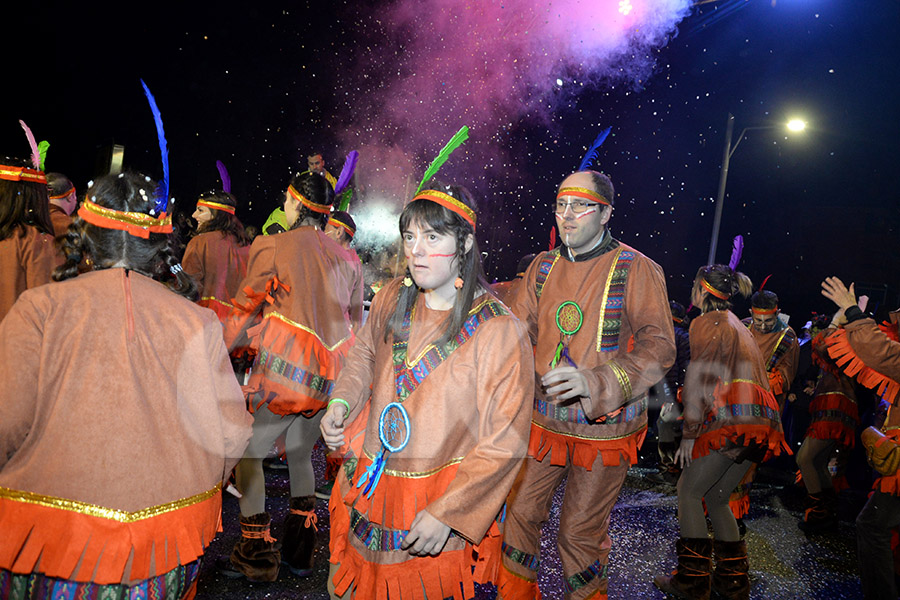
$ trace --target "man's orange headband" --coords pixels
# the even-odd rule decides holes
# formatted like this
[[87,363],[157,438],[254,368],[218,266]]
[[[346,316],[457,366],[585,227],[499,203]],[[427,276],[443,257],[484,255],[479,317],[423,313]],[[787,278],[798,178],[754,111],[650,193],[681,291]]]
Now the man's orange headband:
[[204,206],[211,209],[218,210],[234,215],[236,210],[235,207],[226,204],[214,202],[202,199],[197,201],[197,206]]
[[171,233],[173,229],[171,216],[161,213],[157,218],[145,213],[133,212],[125,212],[99,206],[93,202],[86,197],[78,211],[78,216],[90,224],[107,229],[122,230],[137,237],[149,239],[149,233]]
[[47,184],[47,180],[44,172],[26,167],[19,167],[4,165],[0,165],[0,179],[11,181],[24,181]]
[[720,299],[725,300],[729,300],[730,294],[720,291],[715,288],[704,279],[701,279],[701,285],[712,295]]
[[288,186],[288,193],[295,199],[311,210],[318,213],[327,214],[331,212],[331,205],[318,204],[311,201],[301,194],[291,185]]
[[473,210],[460,201],[445,193],[437,190],[423,190],[410,201],[413,202],[420,200],[428,200],[436,203],[459,215],[465,220],[471,224],[474,230],[476,226],[476,216]]
[[49,196],[50,201],[51,200],[57,200],[65,198],[72,194],[76,192],[75,187],[72,187],[67,191],[63,193],[58,194]]
[[751,311],[756,314],[763,315],[773,314],[779,311],[777,306],[770,309],[766,309],[751,307]]
[[355,230],[347,224],[331,216],[327,224],[343,228],[347,232],[351,239],[352,239],[355,234]]
[[557,200],[564,196],[573,196],[597,202],[606,205],[610,205],[610,202],[602,195],[590,189],[578,187],[565,187],[560,189],[557,195]]

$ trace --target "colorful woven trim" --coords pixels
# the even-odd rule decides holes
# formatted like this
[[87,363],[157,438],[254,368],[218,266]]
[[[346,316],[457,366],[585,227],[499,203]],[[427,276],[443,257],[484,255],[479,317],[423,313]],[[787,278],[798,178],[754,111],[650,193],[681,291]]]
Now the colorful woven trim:
[[539,265],[535,283],[535,293],[537,298],[540,299],[544,285],[545,285],[548,278],[553,267],[560,258],[560,248],[556,248],[543,256]]
[[727,300],[730,298],[730,294],[720,291],[715,288],[704,278],[701,281],[701,285],[712,295],[718,298],[723,300]]
[[619,350],[619,339],[627,278],[635,256],[634,252],[619,248],[614,265],[609,274],[601,301],[601,311],[599,316],[596,348],[597,352],[611,352]]
[[63,193],[49,196],[49,200],[59,200],[67,197],[71,194],[76,193],[76,188],[72,187],[67,191]]
[[754,403],[743,403],[739,404],[731,404],[719,407],[713,412],[708,413],[703,426],[708,426],[716,421],[741,417],[749,417],[764,418],[770,421],[780,424],[781,417],[777,407],[771,407]]
[[419,200],[429,200],[441,205],[449,210],[458,214],[465,220],[471,224],[474,230],[476,226],[476,216],[473,210],[460,201],[445,193],[437,190],[432,190],[424,190],[416,195],[411,201],[412,202]]
[[334,388],[334,381],[292,364],[281,357],[265,349],[260,349],[253,366],[254,373],[262,373],[267,372],[274,373],[291,381],[326,395],[330,396]]
[[331,216],[328,221],[328,224],[336,227],[340,227],[344,229],[352,239],[355,234],[355,229],[349,225]]
[[470,311],[458,334],[441,347],[430,344],[413,364],[409,364],[407,357],[409,335],[412,317],[412,310],[408,310],[404,318],[401,329],[393,344],[393,358],[397,395],[400,402],[404,401],[420,384],[433,371],[459,347],[473,337],[478,327],[492,318],[510,314],[506,307],[493,299],[487,299]]
[[311,210],[318,213],[327,214],[331,212],[331,205],[317,204],[308,199],[297,191],[293,186],[289,185],[288,192],[293,198]]
[[790,349],[796,340],[796,335],[792,329],[785,329],[774,348],[772,354],[767,362],[767,371],[772,371]]
[[751,312],[758,315],[766,315],[773,314],[778,312],[778,306],[770,309],[764,309],[753,307],[751,307]]
[[566,593],[570,594],[577,590],[586,586],[596,579],[606,579],[608,574],[608,565],[600,563],[599,559],[583,571],[574,575],[567,577],[565,581],[565,589]]
[[578,187],[567,187],[563,188],[560,188],[557,195],[557,200],[565,196],[572,196],[600,203],[608,206],[610,203],[604,196],[590,189]]
[[0,179],[11,181],[23,181],[46,184],[47,180],[44,172],[26,167],[17,167],[5,165],[0,165]]
[[122,230],[134,236],[148,239],[150,233],[163,233],[167,234],[173,232],[172,217],[163,212],[157,218],[145,213],[119,211],[99,206],[89,198],[85,198],[78,212],[78,216],[87,222],[98,227],[116,230]]
[[58,600],[176,600],[185,597],[199,575],[200,564],[198,560],[185,565],[181,565],[166,573],[140,582],[134,585],[110,584],[104,585],[49,577],[41,573],[18,574],[0,569],[0,598],[15,600],[49,599]]
[[532,571],[537,571],[539,567],[540,561],[537,555],[527,553],[510,545],[503,541],[502,546],[502,552],[508,559]]
[[538,398],[534,399],[534,410],[545,417],[558,421],[581,424],[592,424],[615,425],[631,422],[646,412],[649,404],[648,397],[646,394],[613,411],[594,420],[589,420],[581,409],[577,405],[561,406],[544,401]]
[[208,208],[225,212],[234,215],[236,211],[235,207],[226,204],[204,200],[198,200],[197,206],[204,206]]

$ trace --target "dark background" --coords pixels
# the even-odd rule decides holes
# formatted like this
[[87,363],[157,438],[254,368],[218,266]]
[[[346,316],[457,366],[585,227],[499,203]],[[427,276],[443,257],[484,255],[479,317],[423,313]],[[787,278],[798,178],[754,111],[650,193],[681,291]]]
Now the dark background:
[[[397,27],[390,20],[398,2],[274,2],[150,4],[22,3],[3,7],[0,36],[4,60],[0,155],[26,156],[29,150],[17,121],[26,120],[37,138],[51,141],[46,169],[70,175],[79,190],[102,171],[102,153],[112,142],[125,145],[125,167],[161,176],[154,126],[138,80],[142,77],[154,92],[164,118],[170,151],[172,191],[180,211],[192,212],[196,194],[219,185],[215,160],[227,163],[244,223],[260,225],[280,199],[291,171],[305,167],[305,152],[320,148],[335,175],[349,149],[361,148],[361,169],[386,169],[389,155],[361,147],[403,147],[397,168],[415,182],[438,150],[462,123],[472,125],[472,138],[440,173],[469,186],[481,201],[478,236],[490,280],[511,278],[521,254],[547,249],[553,217],[548,208],[560,180],[577,167],[588,145],[604,126],[614,128],[595,164],[613,178],[618,193],[611,227],[615,235],[663,265],[672,297],[686,303],[695,270],[706,262],[728,112],[735,114],[735,141],[744,127],[776,125],[797,114],[810,122],[806,133],[788,136],[779,128],[749,131],[732,158],[717,261],[728,262],[732,236],[744,235],[742,269],[758,285],[766,275],[796,327],[813,312],[833,309],[819,294],[819,281],[831,274],[865,285],[879,308],[898,306],[900,195],[898,94],[900,1],[855,2],[816,0],[729,0],[696,3],[660,47],[642,49],[654,67],[636,80],[581,72],[583,85],[569,72],[559,90],[538,90],[511,118],[473,117],[455,95],[433,107],[434,120],[403,122],[402,110],[386,120],[382,109],[396,97],[401,109],[437,69],[415,60],[415,42],[431,34],[428,11]],[[463,38],[450,47],[434,46],[450,57],[477,49]],[[359,216],[369,198],[364,196],[349,212]],[[408,131],[426,134],[425,143]]]

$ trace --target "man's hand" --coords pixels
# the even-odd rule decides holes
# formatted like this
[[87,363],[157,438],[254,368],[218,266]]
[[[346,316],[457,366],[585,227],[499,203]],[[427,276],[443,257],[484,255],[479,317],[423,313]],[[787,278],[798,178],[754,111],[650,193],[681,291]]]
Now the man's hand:
[[590,396],[586,378],[575,368],[567,365],[554,368],[543,375],[541,381],[550,402],[557,403],[576,398]]
[[438,555],[442,550],[451,532],[451,528],[429,514],[425,509],[417,514],[401,547],[412,555],[417,556]]
[[320,428],[323,439],[330,450],[336,450],[344,444],[344,421],[346,417],[347,411],[346,407],[340,403],[333,403],[327,410],[320,423]]
[[692,454],[695,441],[694,439],[682,438],[681,444],[676,452],[674,459],[677,464],[683,469],[690,465],[692,461]]

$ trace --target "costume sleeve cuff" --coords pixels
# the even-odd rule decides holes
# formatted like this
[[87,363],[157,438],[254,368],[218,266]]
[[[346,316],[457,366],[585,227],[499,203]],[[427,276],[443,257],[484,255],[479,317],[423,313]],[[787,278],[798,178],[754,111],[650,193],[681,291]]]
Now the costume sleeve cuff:
[[847,320],[847,323],[851,323],[857,320],[867,318],[867,316],[858,306],[854,305],[845,310],[844,314]]

